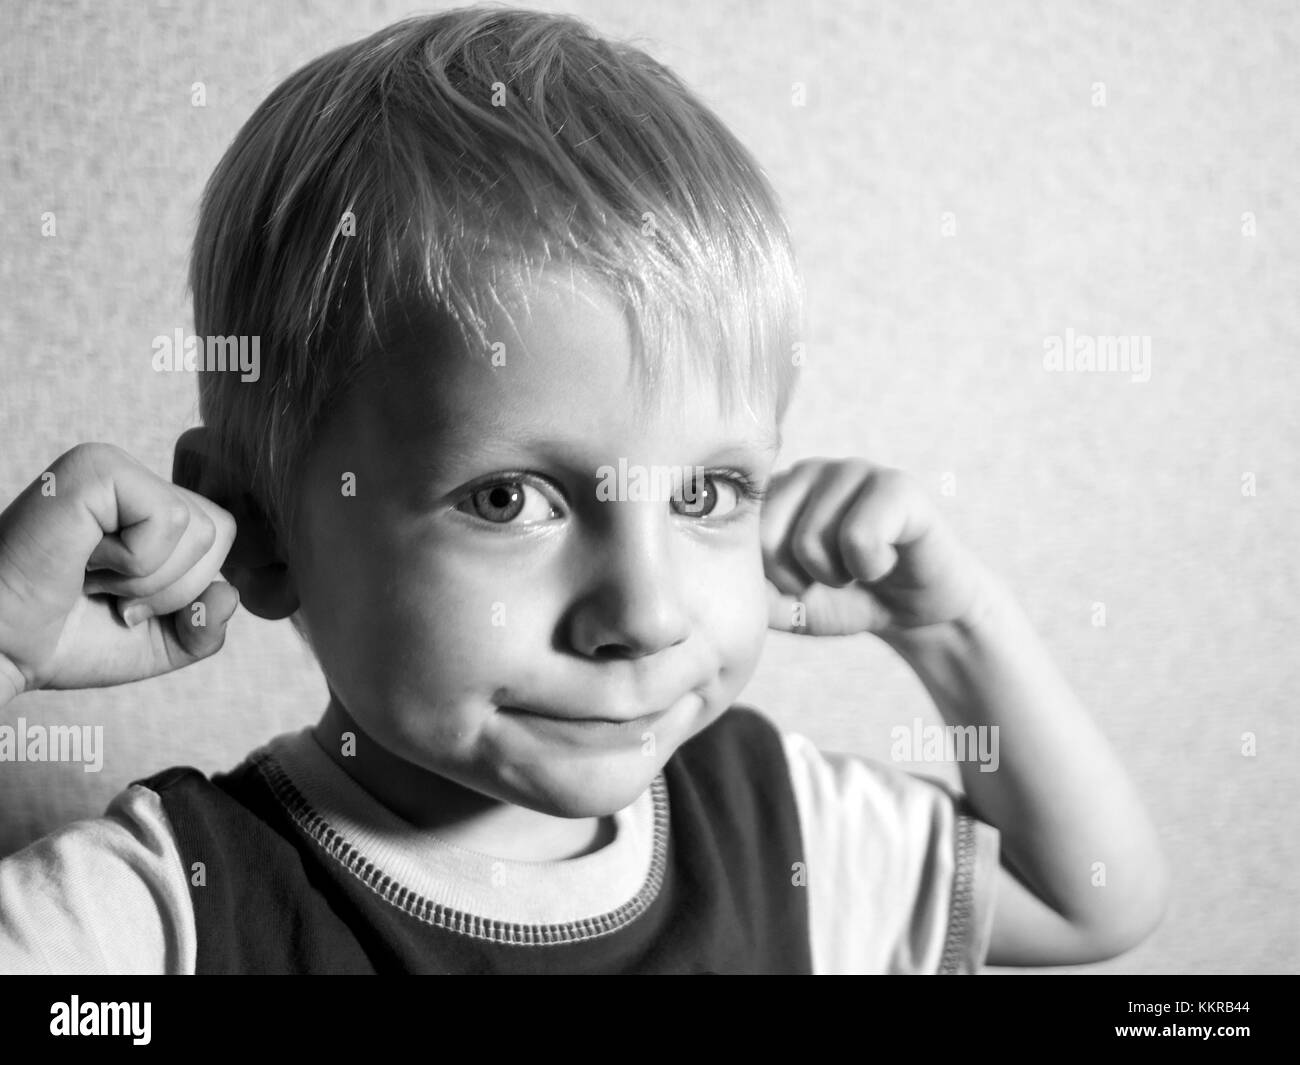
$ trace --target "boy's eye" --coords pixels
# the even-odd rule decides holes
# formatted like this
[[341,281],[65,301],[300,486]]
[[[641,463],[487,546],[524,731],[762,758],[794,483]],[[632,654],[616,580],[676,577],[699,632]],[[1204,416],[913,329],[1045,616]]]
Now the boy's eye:
[[482,485],[473,491],[457,508],[492,524],[533,524],[546,521],[558,516],[558,510],[539,489],[521,479],[513,478]]
[[739,506],[743,498],[741,488],[730,479],[706,474],[701,477],[690,477],[683,482],[680,494],[682,499],[673,499],[672,506],[677,513],[690,517],[726,517]]

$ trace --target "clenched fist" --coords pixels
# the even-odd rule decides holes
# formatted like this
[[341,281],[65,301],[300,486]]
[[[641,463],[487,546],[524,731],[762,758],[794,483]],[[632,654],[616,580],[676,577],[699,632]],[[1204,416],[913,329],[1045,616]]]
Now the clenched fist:
[[813,635],[845,635],[868,632],[884,636],[966,618],[977,609],[986,588],[986,573],[943,524],[931,500],[907,474],[858,459],[832,460],[817,459],[798,463],[772,479],[762,513],[761,536],[765,573],[769,583],[769,624],[775,629]]
[[224,643],[225,626],[239,604],[236,589],[217,579],[236,532],[232,515],[203,497],[161,479],[120,449],[106,444],[82,444],[65,453],[0,515],[0,703],[26,690],[107,686],[147,678],[180,668],[215,653]]

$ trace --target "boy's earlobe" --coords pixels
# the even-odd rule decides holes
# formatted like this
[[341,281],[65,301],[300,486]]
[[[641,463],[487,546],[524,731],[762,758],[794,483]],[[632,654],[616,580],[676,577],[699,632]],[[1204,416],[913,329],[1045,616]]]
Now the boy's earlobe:
[[199,426],[183,433],[175,445],[172,479],[175,484],[203,496],[229,512],[237,524],[236,538],[221,570],[223,577],[238,590],[241,604],[253,614],[273,621],[292,615],[300,604],[295,586],[271,523],[253,497],[237,479],[229,465],[216,451],[212,430]]

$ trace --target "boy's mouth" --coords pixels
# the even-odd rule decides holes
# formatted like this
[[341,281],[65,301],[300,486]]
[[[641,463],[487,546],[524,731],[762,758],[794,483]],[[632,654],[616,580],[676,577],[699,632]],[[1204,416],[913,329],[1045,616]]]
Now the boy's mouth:
[[510,706],[500,706],[498,710],[509,713],[525,715],[576,727],[626,729],[631,729],[651,726],[668,713],[668,708],[646,714],[615,717],[588,716],[554,713],[549,711]]
[[652,728],[673,711],[688,701],[697,700],[703,706],[703,698],[692,690],[666,707],[643,713],[633,710],[616,714],[586,714],[561,711],[547,707],[503,705],[498,705],[498,710],[504,713],[538,719],[543,722],[554,722],[564,727],[595,731],[637,731]]

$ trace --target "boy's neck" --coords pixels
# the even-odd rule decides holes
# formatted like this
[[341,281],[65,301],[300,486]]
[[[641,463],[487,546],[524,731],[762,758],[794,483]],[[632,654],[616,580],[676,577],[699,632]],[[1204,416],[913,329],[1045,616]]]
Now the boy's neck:
[[[333,762],[376,800],[409,823],[455,845],[506,860],[525,861],[555,861],[587,855],[613,841],[614,818],[564,818],[543,813],[485,796],[393,755],[367,736],[333,696],[314,732],[316,740]],[[345,755],[341,738],[346,731],[356,735],[355,750]]]

